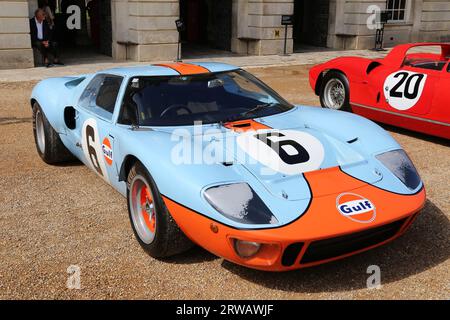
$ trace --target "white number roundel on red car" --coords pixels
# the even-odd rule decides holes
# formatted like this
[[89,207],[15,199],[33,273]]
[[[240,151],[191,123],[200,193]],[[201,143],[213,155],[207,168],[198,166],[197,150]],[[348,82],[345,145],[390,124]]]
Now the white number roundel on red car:
[[401,70],[389,75],[384,82],[384,95],[388,104],[394,108],[400,110],[407,110],[415,106],[421,97],[426,83],[427,75],[404,70]]
[[325,154],[323,145],[318,139],[309,133],[292,130],[263,130],[255,132],[250,131],[240,135],[237,139],[237,143],[241,149],[245,151],[248,155],[259,162],[263,165],[277,172],[290,175],[316,170],[320,167],[324,159]]

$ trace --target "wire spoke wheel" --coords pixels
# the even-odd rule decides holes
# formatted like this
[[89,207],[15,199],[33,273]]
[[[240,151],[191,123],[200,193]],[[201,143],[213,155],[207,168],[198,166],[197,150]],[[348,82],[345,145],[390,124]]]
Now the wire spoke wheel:
[[343,106],[346,98],[345,94],[345,89],[344,85],[341,80],[336,78],[332,78],[334,79],[329,80],[326,85],[324,91],[324,97],[327,107],[331,109],[340,110]]

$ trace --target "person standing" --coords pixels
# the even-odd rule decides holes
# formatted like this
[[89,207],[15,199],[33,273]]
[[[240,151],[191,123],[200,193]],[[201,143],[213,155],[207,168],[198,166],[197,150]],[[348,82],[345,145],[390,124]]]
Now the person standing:
[[41,9],[44,10],[46,16],[46,20],[51,30],[53,30],[55,25],[55,17],[53,13],[51,8],[50,8],[48,0],[43,0],[42,3]]

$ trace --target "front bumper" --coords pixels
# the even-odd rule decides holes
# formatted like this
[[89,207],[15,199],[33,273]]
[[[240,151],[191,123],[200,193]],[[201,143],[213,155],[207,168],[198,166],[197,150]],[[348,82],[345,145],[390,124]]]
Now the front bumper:
[[[312,190],[313,198],[307,211],[297,220],[287,225],[271,229],[249,230],[243,230],[235,229],[212,220],[179,204],[168,198],[163,198],[169,211],[184,233],[193,241],[207,250],[232,262],[251,268],[270,271],[284,271],[317,265],[339,259],[371,249],[391,241],[405,233],[423,207],[426,199],[424,187],[415,195],[400,195],[366,184],[362,186],[352,177],[339,170],[330,170],[327,174],[327,185],[320,176],[313,173],[305,174]],[[336,199],[341,193],[335,190],[346,190],[368,199],[376,206],[376,218],[369,223],[360,223],[350,219],[339,213],[336,204]],[[263,244],[262,248],[257,255],[249,259],[243,259],[235,252],[233,244],[234,239],[258,242]]]

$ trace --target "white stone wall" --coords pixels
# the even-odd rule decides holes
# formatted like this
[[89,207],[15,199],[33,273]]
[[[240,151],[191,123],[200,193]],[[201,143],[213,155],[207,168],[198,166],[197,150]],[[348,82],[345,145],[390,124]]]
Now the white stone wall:
[[[138,61],[165,60],[176,59],[178,34],[175,23],[179,16],[179,5],[177,0],[135,0],[131,1],[121,0],[113,0],[113,42],[113,54],[115,58],[126,58]],[[118,44],[117,42],[123,43],[128,41],[128,45]]]
[[422,10],[417,14],[420,18],[420,25],[418,28],[418,35],[416,35],[419,41],[441,41],[450,42],[450,0],[424,0],[422,4]]
[[[390,23],[385,26],[384,42],[385,46],[395,46],[395,44],[419,41],[450,41],[450,0],[407,0],[407,13],[405,21],[396,23]],[[330,47],[348,49],[364,49],[373,47],[375,39],[375,30],[370,30],[367,26],[367,20],[371,14],[366,12],[371,5],[377,5],[383,10],[386,6],[386,0],[331,0],[330,11],[330,20],[328,46]]]
[[[281,25],[281,15],[293,15],[294,4],[294,0],[246,0],[247,7],[245,11],[246,17],[242,12],[238,12],[238,19],[243,19],[246,23],[246,31],[244,36],[253,39],[257,39],[254,41],[248,41],[248,53],[257,55],[274,54],[282,53],[284,48],[284,41],[285,27]],[[287,52],[292,53],[293,48],[292,31],[292,27],[288,27],[288,33]]]
[[31,67],[34,65],[33,60],[33,53],[31,47],[29,32],[29,22],[28,17],[29,13],[27,0],[15,0],[13,1],[0,1],[0,68],[3,69],[23,67]]

